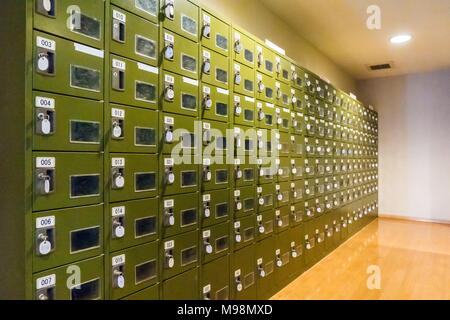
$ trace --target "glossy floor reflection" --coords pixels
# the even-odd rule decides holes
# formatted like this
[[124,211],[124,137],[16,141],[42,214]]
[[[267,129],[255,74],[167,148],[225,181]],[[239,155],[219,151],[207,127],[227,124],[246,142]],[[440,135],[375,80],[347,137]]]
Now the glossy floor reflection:
[[[298,299],[450,299],[450,225],[387,219],[377,219],[363,229],[320,262],[274,296],[272,299],[285,299],[289,300]],[[367,269],[371,266],[379,267],[381,278],[380,289],[369,290],[367,283],[369,276]],[[369,282],[374,285],[373,276]]]

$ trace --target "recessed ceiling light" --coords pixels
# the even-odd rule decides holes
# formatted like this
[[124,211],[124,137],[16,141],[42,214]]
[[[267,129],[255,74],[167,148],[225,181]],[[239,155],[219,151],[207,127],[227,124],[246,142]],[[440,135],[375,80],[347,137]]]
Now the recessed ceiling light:
[[391,36],[390,42],[394,44],[398,44],[407,42],[411,40],[412,38],[412,36],[408,34],[401,34],[403,35],[399,35],[392,37]]

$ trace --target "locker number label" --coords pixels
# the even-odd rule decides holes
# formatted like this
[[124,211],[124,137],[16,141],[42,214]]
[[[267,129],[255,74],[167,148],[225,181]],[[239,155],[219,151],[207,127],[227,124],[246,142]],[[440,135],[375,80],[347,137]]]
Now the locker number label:
[[38,290],[46,288],[55,286],[56,284],[56,275],[54,274],[52,274],[47,276],[39,278],[36,281],[36,289]]
[[39,108],[49,108],[54,109],[55,107],[55,100],[51,98],[41,97],[37,96],[35,99],[35,106]]
[[126,261],[125,254],[121,254],[123,255],[116,256],[112,258],[112,266],[114,267],[125,264],[125,259]]
[[164,249],[167,250],[173,249],[175,245],[174,240],[170,240],[172,241],[168,241],[164,243]]
[[37,157],[36,160],[36,168],[55,168],[56,160],[54,157]]
[[125,210],[126,212],[125,206],[121,206],[119,207],[113,207],[112,210],[112,215],[113,217],[117,216],[121,216],[125,215]]
[[42,37],[37,37],[37,41],[36,45],[41,48],[47,49],[52,51],[56,51],[56,42],[52,40],[47,39]]
[[125,158],[112,158],[112,167],[124,167],[125,165]]
[[45,217],[41,217],[36,219],[36,229],[47,228],[56,226],[55,225],[55,216],[49,216]]

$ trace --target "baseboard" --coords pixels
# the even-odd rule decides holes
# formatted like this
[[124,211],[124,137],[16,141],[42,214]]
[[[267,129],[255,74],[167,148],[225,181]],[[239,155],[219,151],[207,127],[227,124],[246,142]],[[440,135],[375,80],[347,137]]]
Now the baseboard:
[[434,223],[439,224],[443,224],[450,225],[450,221],[446,220],[440,220],[430,219],[420,218],[410,217],[392,214],[378,214],[379,219],[392,219],[409,221],[420,222]]

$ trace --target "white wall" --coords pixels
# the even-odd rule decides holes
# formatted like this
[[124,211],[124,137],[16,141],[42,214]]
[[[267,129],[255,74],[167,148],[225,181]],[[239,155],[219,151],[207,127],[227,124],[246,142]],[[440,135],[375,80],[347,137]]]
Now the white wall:
[[450,221],[450,69],[435,72],[369,80],[363,80],[358,83],[359,94],[363,102],[373,105],[379,111],[379,178],[380,214],[396,215],[421,219]]

